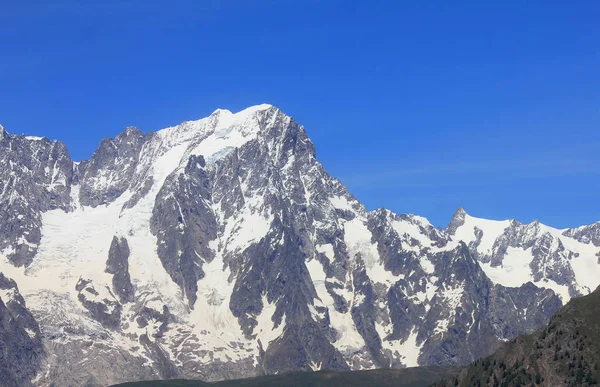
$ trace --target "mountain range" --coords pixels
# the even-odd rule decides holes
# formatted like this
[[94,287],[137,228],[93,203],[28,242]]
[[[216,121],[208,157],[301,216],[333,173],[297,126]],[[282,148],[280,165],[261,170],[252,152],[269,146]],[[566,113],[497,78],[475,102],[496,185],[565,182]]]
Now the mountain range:
[[236,113],[219,109],[208,117],[146,134],[131,126],[114,138],[104,139],[89,160],[73,162],[64,143],[43,138],[10,134],[0,126],[0,339],[1,343],[0,382],[7,386],[103,386],[127,381],[182,378],[212,381],[300,371],[325,370],[338,371],[419,366],[463,366],[494,352],[502,343],[540,328],[570,299],[588,294],[600,284],[600,223],[560,231],[537,222],[522,224],[515,220],[498,221],[475,218],[459,208],[446,229],[436,228],[424,218],[408,214],[400,215],[383,208],[369,212],[341,182],[326,173],[304,128],[273,105],[257,105]]

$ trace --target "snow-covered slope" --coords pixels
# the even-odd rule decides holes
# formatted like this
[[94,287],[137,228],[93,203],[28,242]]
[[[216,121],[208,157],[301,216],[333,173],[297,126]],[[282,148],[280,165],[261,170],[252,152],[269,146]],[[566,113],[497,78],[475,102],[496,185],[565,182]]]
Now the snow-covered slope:
[[[528,241],[518,245],[507,241],[505,265],[496,264],[497,247],[513,222],[499,223],[456,217],[448,231],[434,228],[426,219],[412,215],[397,215],[385,209],[368,212],[340,182],[326,174],[303,127],[272,105],[260,105],[235,113],[218,109],[211,116],[147,134],[130,127],[114,139],[104,139],[90,160],[74,163],[61,142],[0,133],[0,158],[6,168],[0,172],[0,271],[17,283],[28,309],[39,324],[46,356],[33,373],[35,385],[108,384],[130,380],[182,377],[212,380],[300,370],[329,369],[340,370],[439,364],[465,364],[494,350],[498,343],[541,326],[562,303],[553,292],[528,283],[530,277],[537,285],[562,291],[562,285],[585,294],[594,280],[579,273],[582,269],[597,270],[596,251],[589,250],[596,266],[589,267],[588,244],[538,226],[538,231],[516,230]],[[556,279],[556,256],[569,258],[574,275],[561,281]],[[543,277],[526,276],[525,266],[542,267]],[[548,238],[561,243],[564,249],[543,250]],[[475,226],[485,231],[481,238],[474,234]],[[580,256],[567,255],[575,247]],[[581,238],[590,237],[580,229]]]

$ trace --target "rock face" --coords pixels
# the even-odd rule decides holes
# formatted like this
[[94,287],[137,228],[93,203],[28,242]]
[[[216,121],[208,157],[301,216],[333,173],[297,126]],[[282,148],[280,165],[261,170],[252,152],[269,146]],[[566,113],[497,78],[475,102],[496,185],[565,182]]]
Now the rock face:
[[[540,327],[569,297],[587,293],[600,274],[596,255],[600,250],[583,231],[569,232],[511,222],[500,233],[459,210],[447,230],[434,228],[426,219],[412,215],[398,215],[383,209],[368,212],[339,181],[326,174],[303,127],[273,106],[259,105],[235,114],[221,109],[206,118],[145,135],[131,127],[114,139],[103,140],[91,160],[73,164],[65,150],[51,157],[42,152],[14,153],[15,146],[65,149],[60,143],[1,134],[0,155],[14,173],[3,176],[0,210],[10,214],[0,218],[0,245],[0,269],[17,281],[30,312],[40,326],[40,340],[46,353],[39,368],[32,367],[31,380],[37,385],[104,385],[134,380],[179,377],[214,380],[302,370],[340,370],[435,365],[461,365],[492,352],[502,342]],[[62,179],[48,181],[36,176],[47,168]],[[520,249],[533,255],[524,265]],[[530,275],[514,268],[531,267]],[[514,284],[504,279],[519,274]]]
[[600,375],[600,288],[588,295],[571,301],[554,315],[547,326],[537,330],[534,334],[519,337],[504,344],[493,356],[477,361],[464,369],[457,375],[434,384],[436,386],[510,385],[577,386],[588,386],[597,385]]
[[600,247],[600,221],[591,225],[565,230],[562,235],[573,238],[583,243],[588,244],[592,244],[595,246]]
[[37,322],[28,310],[15,282],[0,273],[0,377],[0,382],[4,387],[30,385],[30,381],[35,377],[40,368],[43,357],[43,352],[39,328]]
[[174,282],[179,285],[186,296],[189,307],[193,307],[197,299],[198,281],[204,278],[205,273],[202,269],[203,260],[213,261],[215,252],[209,248],[209,242],[215,239],[217,235],[217,223],[211,205],[211,185],[205,169],[205,162],[202,156],[191,156],[185,167],[184,173],[171,175],[160,190],[158,194],[151,221],[151,230],[158,238],[158,254],[163,266]]
[[129,261],[130,250],[126,238],[118,238],[115,236],[112,241],[109,251],[105,272],[113,275],[112,283],[114,291],[118,296],[122,303],[130,302],[134,302],[134,289],[130,279],[129,268]]
[[113,139],[104,139],[90,160],[82,163],[79,167],[79,173],[81,177],[79,195],[79,201],[81,205],[93,207],[110,203],[123,194],[129,186],[138,162],[140,151],[146,137],[136,128],[130,127]]
[[93,319],[99,322],[104,326],[108,328],[115,328],[120,325],[122,306],[115,298],[108,287],[100,285],[97,289],[91,280],[80,279],[74,288],[78,293],[77,298],[83,306],[90,314]]
[[25,266],[31,263],[37,251],[41,238],[42,218],[41,214],[46,211],[57,209],[69,212],[71,203],[70,193],[73,176],[74,165],[63,143],[42,138],[19,136],[10,136],[3,128],[0,137],[0,211],[0,250],[15,266]]

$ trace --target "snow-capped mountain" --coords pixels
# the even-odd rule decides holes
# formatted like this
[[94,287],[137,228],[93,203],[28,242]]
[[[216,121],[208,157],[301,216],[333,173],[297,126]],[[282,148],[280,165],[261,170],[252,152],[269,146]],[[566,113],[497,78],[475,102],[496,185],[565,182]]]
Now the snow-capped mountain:
[[[436,229],[426,219],[412,215],[397,215],[385,209],[368,212],[316,159],[314,147],[302,126],[273,106],[260,104],[235,114],[219,109],[208,117],[147,134],[130,127],[113,139],[104,139],[90,160],[73,163],[63,143],[42,138],[10,135],[0,127],[0,270],[14,289],[27,324],[15,318],[5,323],[29,342],[18,342],[4,351],[15,357],[24,345],[39,348],[25,372],[7,363],[6,384],[63,385],[102,385],[133,380],[180,377],[214,380],[299,370],[333,369],[338,370],[441,364],[465,364],[494,350],[501,342],[541,326],[569,297],[587,293],[600,282],[598,225],[559,231],[542,225],[478,220],[459,210],[447,230]],[[2,302],[10,307],[15,292],[0,295],[0,317],[8,316]]]
[[538,220],[528,224],[522,224],[515,220],[496,221],[476,218],[467,214],[463,209],[459,209],[451,221],[447,231],[456,239],[461,240],[468,244],[472,254],[479,260],[485,273],[493,282],[510,287],[518,287],[530,281],[539,287],[551,288],[566,302],[572,297],[588,294],[597,287],[600,276],[600,223],[566,230],[560,230],[541,224]]

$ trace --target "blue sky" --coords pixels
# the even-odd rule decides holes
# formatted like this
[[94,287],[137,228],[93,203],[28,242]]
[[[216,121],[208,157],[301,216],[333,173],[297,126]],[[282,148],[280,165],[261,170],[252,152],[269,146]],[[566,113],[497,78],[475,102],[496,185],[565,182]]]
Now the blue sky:
[[74,159],[89,158],[102,137],[113,136],[131,124],[147,132],[208,115],[218,107],[234,110],[261,103],[273,103],[305,126],[326,169],[349,187],[350,191],[370,209],[384,206],[400,213],[409,212],[428,217],[435,225],[444,226],[459,205],[473,215],[498,219],[514,218],[527,222],[537,219],[560,228],[600,221],[600,22],[599,2],[511,1],[498,5],[456,1],[236,1],[8,1],[0,0],[0,121],[9,132],[42,135],[66,141]]

